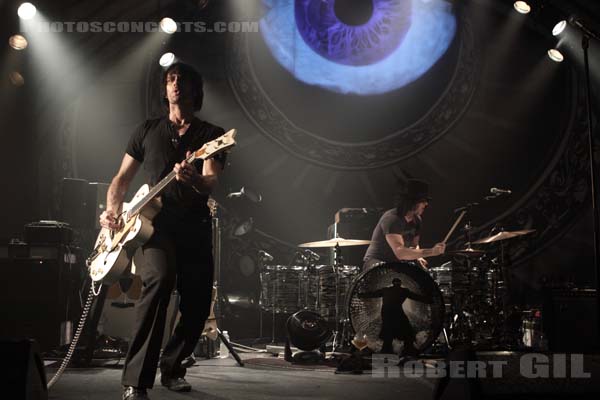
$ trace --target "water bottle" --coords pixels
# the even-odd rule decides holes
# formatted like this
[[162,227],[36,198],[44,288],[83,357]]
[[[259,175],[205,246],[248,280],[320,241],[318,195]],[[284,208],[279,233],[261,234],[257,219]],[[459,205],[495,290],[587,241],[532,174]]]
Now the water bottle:
[[[221,340],[219,350],[220,358],[225,358],[229,357],[229,350],[225,344],[223,340]],[[228,341],[229,341],[229,338],[228,331],[223,331],[222,334],[224,338]]]

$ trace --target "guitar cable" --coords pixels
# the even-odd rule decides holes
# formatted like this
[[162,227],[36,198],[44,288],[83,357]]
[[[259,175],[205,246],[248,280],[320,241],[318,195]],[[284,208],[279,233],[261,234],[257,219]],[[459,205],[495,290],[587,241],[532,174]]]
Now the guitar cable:
[[83,309],[77,329],[74,335],[67,353],[55,375],[51,378],[47,385],[47,389],[50,390],[51,388],[58,380],[64,372],[70,361],[75,351],[78,342],[84,327],[89,312],[91,308],[92,302],[95,296],[93,282],[91,283],[90,290],[88,293],[87,299]]

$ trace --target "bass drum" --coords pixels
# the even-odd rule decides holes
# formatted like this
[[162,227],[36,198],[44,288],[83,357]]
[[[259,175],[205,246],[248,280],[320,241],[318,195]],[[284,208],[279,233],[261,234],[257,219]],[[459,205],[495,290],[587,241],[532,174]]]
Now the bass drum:
[[[436,283],[424,268],[414,263],[381,263],[368,270],[361,273],[351,285],[347,300],[347,310],[351,325],[355,333],[359,336],[365,335],[370,348],[375,351],[381,351],[383,345],[382,334],[382,314],[383,298],[381,294],[393,286],[392,281],[399,277],[402,286],[401,307],[398,317],[403,323],[407,318],[414,334],[414,347],[419,353],[427,349],[436,339],[442,330],[445,310],[443,297]],[[395,326],[398,321],[390,321],[389,326]],[[398,299],[394,294],[385,298]]]

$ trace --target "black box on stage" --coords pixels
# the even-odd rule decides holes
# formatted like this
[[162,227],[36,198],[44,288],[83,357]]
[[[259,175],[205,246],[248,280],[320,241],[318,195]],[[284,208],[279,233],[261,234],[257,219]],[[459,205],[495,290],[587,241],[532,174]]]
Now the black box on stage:
[[590,289],[553,289],[545,292],[543,312],[543,330],[548,340],[549,350],[557,352],[590,352],[600,350],[600,344],[598,324],[598,314],[596,290]]
[[46,400],[48,397],[46,377],[44,364],[39,352],[39,347],[35,341],[29,340],[16,340],[4,339],[0,341],[0,357],[3,361],[0,370],[0,382],[3,398],[10,399],[35,400]]
[[[374,229],[383,213],[383,209],[375,208],[345,208],[338,211],[335,215],[335,223],[329,226],[328,231],[328,239],[339,237],[347,239],[353,239],[370,240]],[[368,246],[352,246],[342,248],[343,261],[345,265],[352,265],[361,267],[363,264],[363,258]],[[330,256],[330,264],[334,262],[332,249]]]
[[76,262],[76,256],[64,247],[36,246],[30,248],[31,258],[0,258],[0,271],[3,277],[0,284],[0,313],[2,320],[0,327],[0,337],[8,338],[35,339],[39,344],[42,351],[48,351],[69,343],[81,312],[80,290],[85,276],[85,268]]
[[30,245],[43,244],[67,245],[73,243],[73,231],[70,226],[70,225],[64,222],[54,221],[37,221],[25,225],[24,230],[24,238],[26,243]]

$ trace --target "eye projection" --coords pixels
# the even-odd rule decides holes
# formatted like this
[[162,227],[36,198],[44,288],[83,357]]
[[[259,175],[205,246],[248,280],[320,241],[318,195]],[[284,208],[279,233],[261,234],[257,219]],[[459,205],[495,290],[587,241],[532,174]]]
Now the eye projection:
[[402,87],[414,81],[424,74],[445,54],[455,35],[457,23],[450,4],[443,0],[264,0],[267,11],[261,22],[261,34],[271,52],[278,62],[297,79],[305,83],[343,94],[349,93],[363,95],[382,94]]

